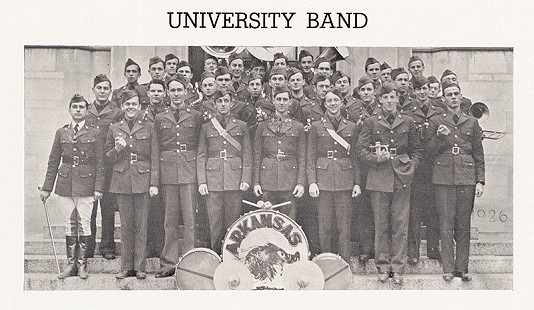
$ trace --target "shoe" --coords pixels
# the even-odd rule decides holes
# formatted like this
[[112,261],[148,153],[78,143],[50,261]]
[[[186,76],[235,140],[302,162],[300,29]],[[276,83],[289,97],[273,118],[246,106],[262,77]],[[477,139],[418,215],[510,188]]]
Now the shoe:
[[417,258],[408,258],[408,263],[411,265],[417,265],[419,261],[419,259]]
[[114,259],[116,258],[114,254],[112,253],[106,253],[103,255],[105,259],[110,260]]
[[358,259],[361,264],[366,264],[369,260],[369,256],[367,254],[364,254],[360,255]]
[[157,273],[156,272],[155,278],[164,278],[172,276],[175,274],[175,269],[171,269],[166,271],[161,271]]
[[387,272],[382,272],[378,273],[378,280],[383,283],[386,282],[389,277],[389,273]]
[[443,279],[447,282],[449,282],[453,280],[454,276],[452,273],[444,273],[443,275]]
[[81,279],[85,279],[84,280],[88,278],[87,267],[87,258],[86,253],[89,236],[79,236],[79,238],[78,242],[79,248],[77,257],[77,261],[78,275]]
[[65,270],[58,275],[58,279],[65,279],[66,277],[77,276],[77,265],[76,267],[77,252],[78,236],[66,236],[66,251],[68,264]]
[[137,272],[136,277],[138,280],[142,280],[146,279],[146,274],[143,272]]
[[468,282],[472,280],[472,276],[468,273],[466,272],[462,272],[460,278],[461,276],[461,280],[465,282]]
[[124,279],[128,277],[135,276],[136,274],[137,273],[133,270],[130,270],[126,271],[120,271],[116,276],[117,279]]
[[393,283],[399,285],[403,283],[403,275],[400,273],[394,272],[393,275],[392,280],[393,278]]

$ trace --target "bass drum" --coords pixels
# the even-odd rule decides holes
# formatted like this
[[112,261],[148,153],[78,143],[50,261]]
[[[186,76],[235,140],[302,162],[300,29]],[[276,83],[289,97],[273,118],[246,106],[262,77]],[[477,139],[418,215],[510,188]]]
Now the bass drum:
[[311,260],[315,263],[320,267],[323,272],[324,276],[324,290],[344,290],[349,289],[352,281],[352,272],[348,263],[343,260],[339,255],[332,253],[322,253]]
[[182,290],[215,290],[214,281],[214,272],[221,263],[221,259],[219,255],[210,249],[204,248],[196,248],[187,252],[177,264],[175,273],[177,286]]

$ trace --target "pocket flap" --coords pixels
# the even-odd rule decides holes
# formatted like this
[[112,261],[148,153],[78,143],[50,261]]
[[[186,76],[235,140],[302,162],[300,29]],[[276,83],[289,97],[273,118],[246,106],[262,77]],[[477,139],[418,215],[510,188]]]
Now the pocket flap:
[[216,171],[220,170],[220,161],[218,160],[208,160],[206,165],[206,169],[212,171]]
[[327,168],[329,164],[329,160],[326,158],[319,158],[316,163],[316,168],[319,169],[327,169]]

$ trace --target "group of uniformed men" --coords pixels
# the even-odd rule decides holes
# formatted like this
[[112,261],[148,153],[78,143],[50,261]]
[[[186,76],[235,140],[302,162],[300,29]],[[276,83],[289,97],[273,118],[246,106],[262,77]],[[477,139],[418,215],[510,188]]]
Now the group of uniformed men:
[[[149,60],[150,83],[138,85],[142,67],[129,58],[123,68],[127,84],[113,91],[110,80],[103,74],[94,77],[93,89],[95,100],[91,105],[81,95],[75,95],[68,104],[72,122],[57,130],[41,195],[44,202],[49,196],[57,176],[56,191],[69,214],[66,230],[68,266],[58,277],[77,276],[87,278],[87,257],[93,257],[97,209],[100,204],[102,219],[102,238],[99,249],[106,259],[115,259],[114,214],[117,204],[121,220],[121,270],[116,278],[135,277],[145,279],[145,258],[158,237],[164,235],[163,246],[154,250],[160,256],[161,268],[156,278],[172,276],[180,254],[195,248],[197,208],[205,204],[209,221],[211,247],[220,254],[225,230],[242,214],[242,195],[265,201],[264,207],[291,200],[281,211],[302,224],[310,241],[312,253],[336,252],[348,262],[351,254],[350,232],[353,209],[356,221],[358,260],[363,264],[374,257],[380,282],[392,278],[394,283],[401,284],[406,263],[418,264],[421,222],[427,226],[427,256],[442,261],[444,279],[449,282],[455,276],[471,281],[468,269],[471,212],[475,196],[481,197],[484,187],[484,160],[481,129],[476,118],[469,115],[470,101],[462,96],[456,73],[446,70],[440,78],[423,76],[424,63],[417,55],[410,58],[407,71],[369,57],[365,63],[365,73],[351,93],[351,78],[340,71],[333,72],[330,60],[315,58],[305,50],[300,50],[297,67],[291,67],[285,54],[275,54],[271,67],[256,59],[247,69],[242,55],[230,54],[227,66],[218,66],[218,59],[208,55],[198,90],[192,85],[192,65],[170,53],[163,59],[156,56]],[[183,242],[180,250],[178,227],[181,218],[183,222]],[[158,216],[164,220],[164,234],[157,233]]]

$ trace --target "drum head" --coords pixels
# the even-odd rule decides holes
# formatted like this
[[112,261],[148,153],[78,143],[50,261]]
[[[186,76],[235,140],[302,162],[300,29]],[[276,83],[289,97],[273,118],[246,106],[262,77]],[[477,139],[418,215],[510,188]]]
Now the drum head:
[[254,289],[283,289],[282,276],[285,266],[303,260],[308,260],[309,252],[309,247],[307,239],[301,227],[293,220],[284,214],[273,210],[257,210],[244,215],[230,226],[223,242],[222,256],[224,262],[231,261],[238,261],[247,266],[254,279]]
[[253,287],[253,278],[247,267],[242,263],[238,261],[229,260],[231,261],[224,262],[219,265],[215,271],[214,276],[214,284],[216,290],[251,290]]
[[312,259],[312,262],[316,263],[321,269],[324,275],[324,290],[344,290],[349,288],[351,284],[352,280],[352,272],[348,263],[343,260],[340,256],[332,253],[323,253],[319,255]]
[[322,290],[324,285],[324,276],[322,271],[320,267],[316,264],[310,261],[300,261],[295,263],[287,265],[284,271],[283,277],[284,289],[289,290]]
[[182,290],[214,290],[215,288],[213,279],[216,268],[221,262],[221,258],[212,250],[205,248],[195,248],[185,254],[177,265],[175,275],[178,288]]

